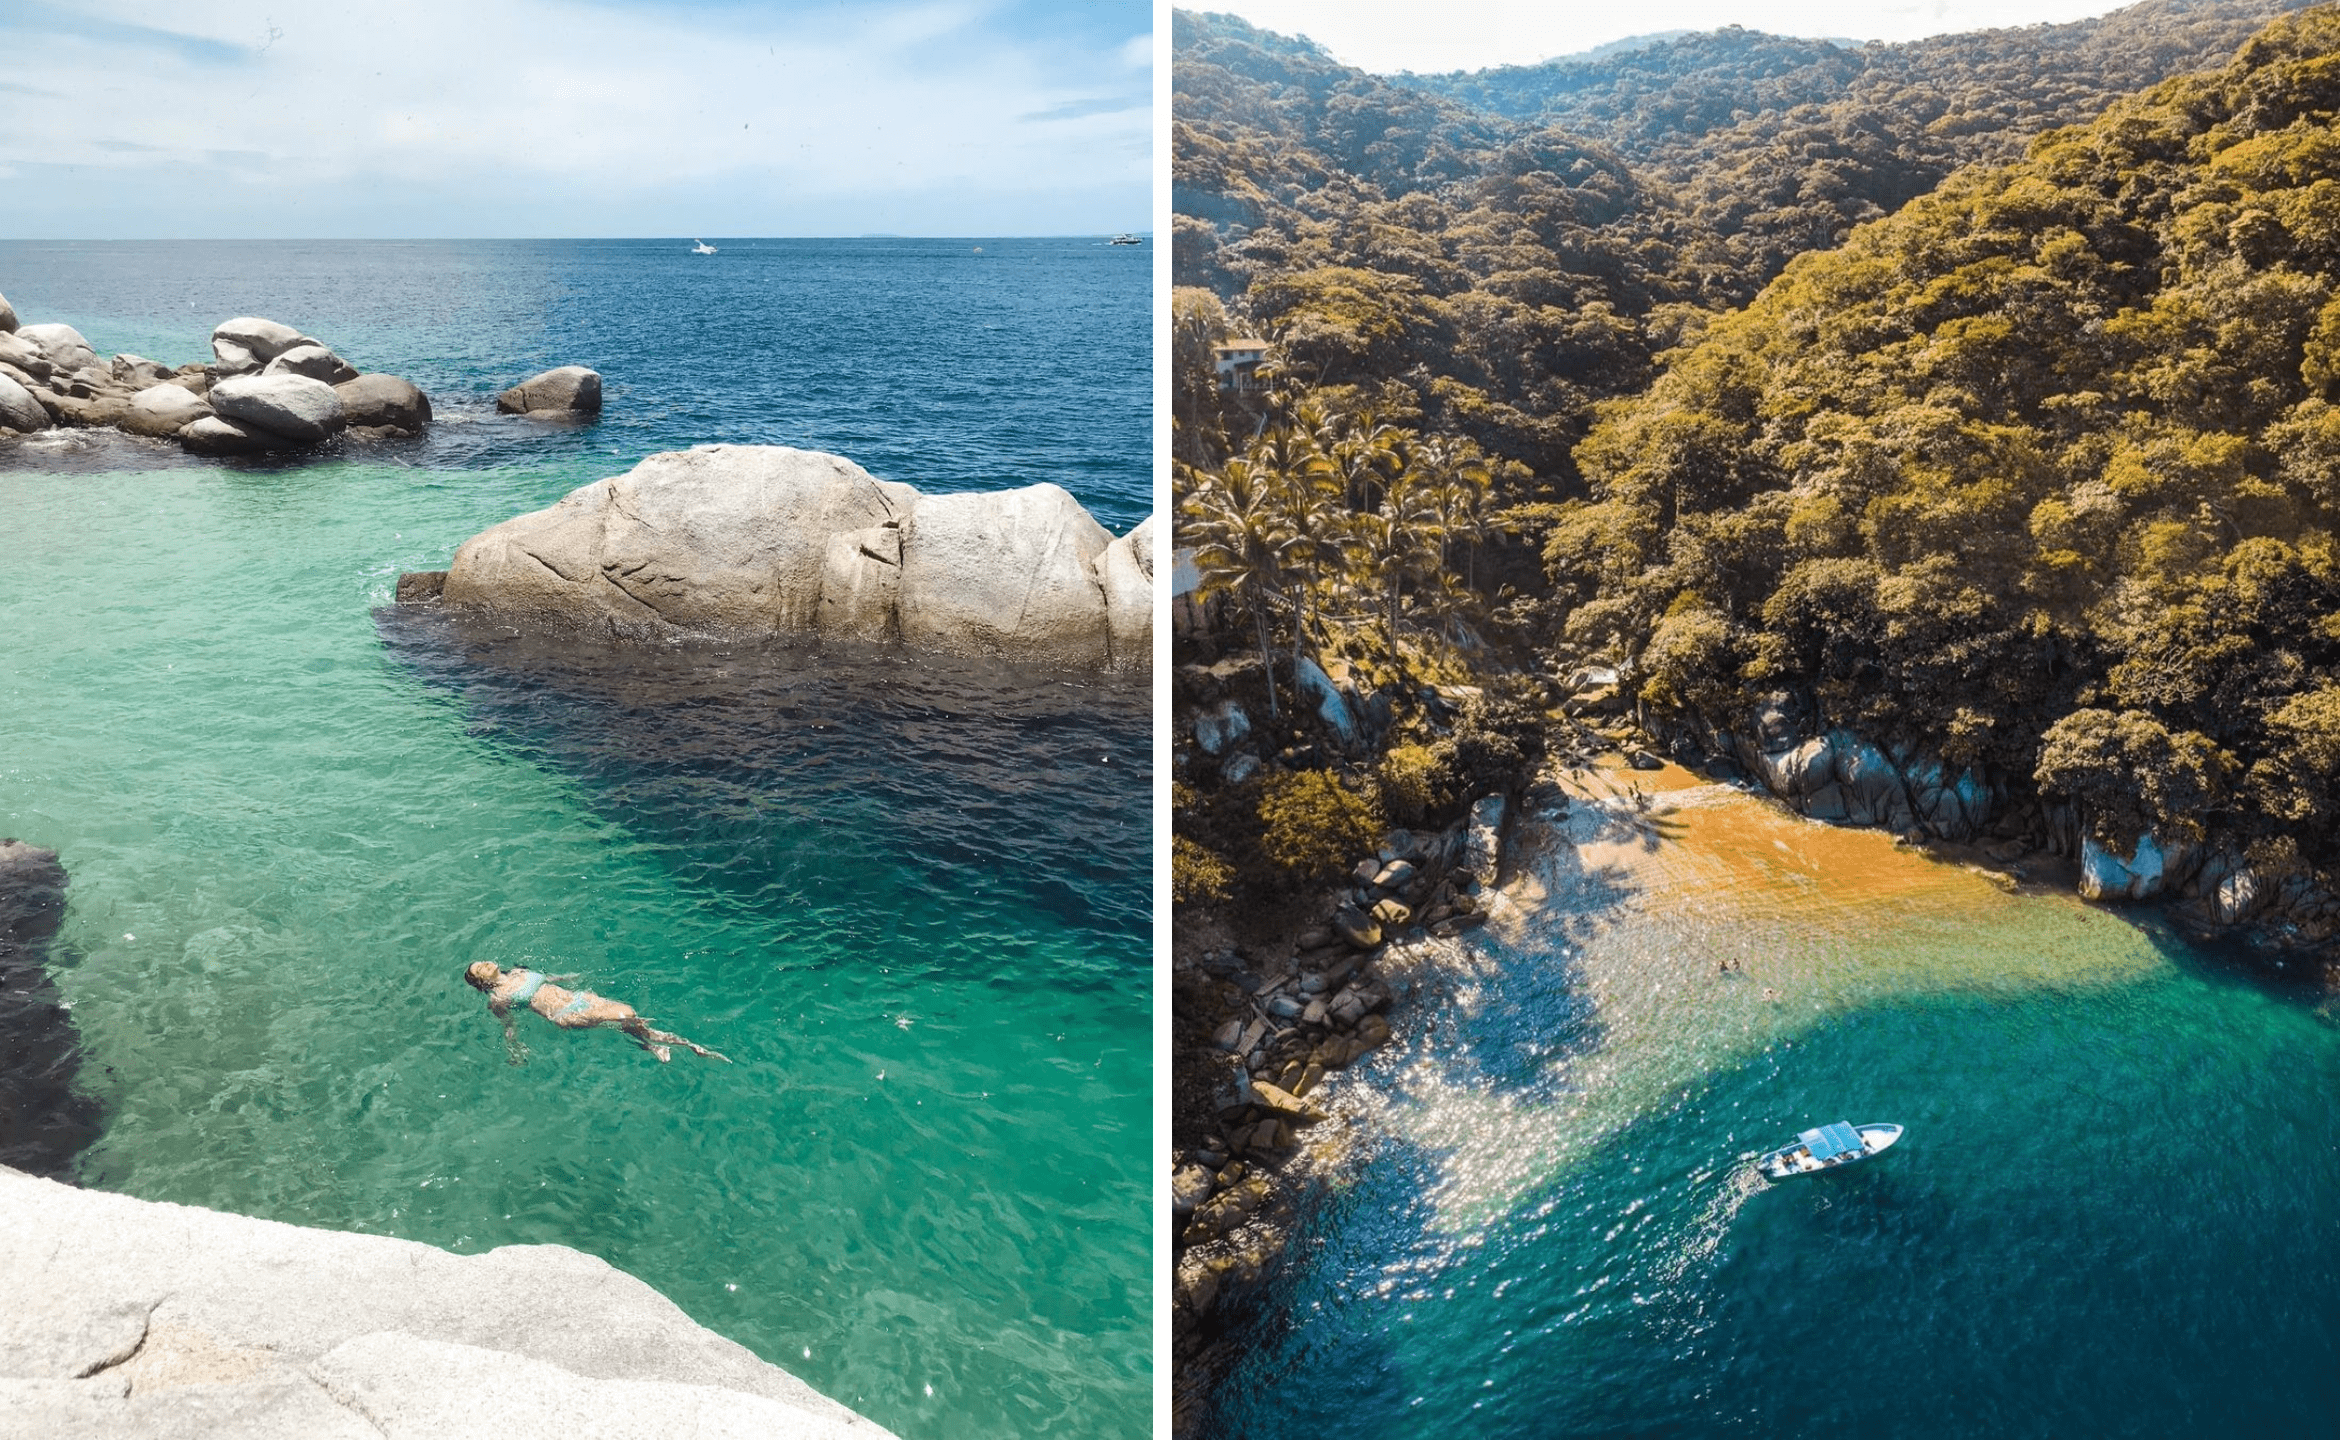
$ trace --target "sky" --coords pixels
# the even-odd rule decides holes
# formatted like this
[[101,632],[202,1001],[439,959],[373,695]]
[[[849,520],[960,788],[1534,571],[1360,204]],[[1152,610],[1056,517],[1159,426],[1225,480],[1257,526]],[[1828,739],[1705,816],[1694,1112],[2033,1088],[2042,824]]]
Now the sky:
[[0,238],[384,238],[1088,234],[1151,229],[1152,7],[1148,0],[413,0],[364,5],[295,0],[214,0],[175,6],[116,0],[0,0]]
[[2125,0],[1636,0],[1632,4],[1590,5],[1542,0],[1441,0],[1438,4],[1341,3],[1337,0],[1180,0],[1191,9],[1232,13],[1274,32],[1308,36],[1342,62],[1375,73],[1432,73],[1538,62],[1637,35],[1673,30],[1710,30],[1734,24],[1782,35],[1897,41],[1968,30],[2076,20],[2118,9]]

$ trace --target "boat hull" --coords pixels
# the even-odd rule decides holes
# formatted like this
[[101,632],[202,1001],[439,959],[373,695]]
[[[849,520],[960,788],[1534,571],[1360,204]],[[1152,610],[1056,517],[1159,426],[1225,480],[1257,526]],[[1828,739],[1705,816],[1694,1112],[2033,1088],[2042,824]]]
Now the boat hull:
[[1904,1126],[1887,1123],[1871,1123],[1849,1127],[1860,1139],[1860,1148],[1824,1157],[1815,1157],[1803,1141],[1768,1152],[1756,1159],[1757,1168],[1767,1179],[1779,1180],[1837,1170],[1873,1157],[1897,1143],[1904,1133]]

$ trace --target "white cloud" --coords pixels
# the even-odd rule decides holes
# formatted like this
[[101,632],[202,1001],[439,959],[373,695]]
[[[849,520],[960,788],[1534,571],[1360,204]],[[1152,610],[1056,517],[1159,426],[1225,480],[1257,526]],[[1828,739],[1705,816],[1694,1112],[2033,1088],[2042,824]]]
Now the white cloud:
[[[292,7],[277,0],[226,0],[164,13],[182,43],[138,37],[149,8],[105,0],[78,6],[76,22],[43,26],[39,9],[0,33],[14,76],[52,96],[0,89],[0,161],[21,172],[0,234],[791,234],[883,229],[955,233],[1034,233],[1139,224],[1146,212],[1149,110],[1100,105],[1095,69],[1127,59],[1109,47],[1085,76],[985,29],[980,7],[957,3],[843,7],[826,21],[753,8],[649,11],[556,0],[407,0],[398,6]],[[1060,110],[1070,118],[1036,127],[1021,117]]]

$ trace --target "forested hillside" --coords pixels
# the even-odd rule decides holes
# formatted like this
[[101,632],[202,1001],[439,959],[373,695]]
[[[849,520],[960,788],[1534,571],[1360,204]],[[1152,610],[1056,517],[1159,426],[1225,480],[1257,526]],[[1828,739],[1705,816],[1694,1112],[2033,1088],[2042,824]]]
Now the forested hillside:
[[1743,303],[1794,254],[1839,243],[1852,224],[1899,207],[1967,159],[2012,152],[2029,133],[2090,115],[2113,95],[2180,71],[2217,65],[2281,0],[2158,0],[2094,22],[1859,50],[1733,31],[1686,37],[1592,62],[1435,80],[1378,78],[1337,64],[1316,47],[1220,15],[1174,14],[1174,243],[1178,284],[1208,290],[1234,313],[1221,319],[1190,298],[1192,343],[1180,352],[1181,454],[1205,462],[1230,448],[1198,367],[1209,335],[1248,325],[1277,340],[1283,375],[1346,409],[1368,406],[1395,424],[1470,440],[1510,469],[1506,497],[1567,495],[1594,403],[1647,388],[1656,356],[1696,333],[1706,315]]
[[1748,298],[1798,252],[1840,244],[1852,225],[1891,212],[1967,163],[2012,161],[2036,133],[2093,117],[2113,101],[2170,76],[2215,67],[2276,14],[2298,8],[2298,0],[2148,0],[2103,17],[2074,23],[1971,32],[1894,45],[1845,46],[1734,29],[1684,36],[1621,54],[1444,76],[1405,77],[1399,82],[1520,123],[1559,127],[1611,146],[1649,177],[1675,189],[1692,219],[1720,240],[1736,271],[1737,301]]
[[1566,505],[1546,551],[1576,642],[1637,657],[1643,699],[1724,726],[1742,725],[1756,694],[1781,688],[1811,694],[1828,722],[1916,742],[2075,802],[2121,854],[2143,829],[2178,839],[2216,830],[2268,865],[2332,861],[2340,800],[2340,329],[2340,8],[2328,6],[2274,22],[2219,73],[2174,81],[2037,144],[2021,164],[1967,172],[1836,250],[1799,259],[1746,310],[1722,319],[1643,396],[1613,406],[1580,453],[1592,498]]

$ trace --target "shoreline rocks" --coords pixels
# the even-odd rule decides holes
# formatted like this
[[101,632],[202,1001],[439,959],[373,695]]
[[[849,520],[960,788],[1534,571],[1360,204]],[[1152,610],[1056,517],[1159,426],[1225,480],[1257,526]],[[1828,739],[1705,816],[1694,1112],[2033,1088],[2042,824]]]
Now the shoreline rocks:
[[599,373],[583,366],[563,366],[538,374],[498,394],[496,405],[499,412],[541,419],[585,421],[599,415],[602,403],[602,382]]
[[190,454],[220,458],[312,449],[344,435],[371,441],[418,439],[432,418],[428,399],[412,384],[395,376],[363,373],[321,343],[290,326],[260,317],[236,317],[216,326],[211,337],[212,361],[171,368],[143,356],[119,354],[103,360],[75,328],[60,324],[17,326],[13,309],[0,297],[9,325],[0,328],[0,435],[38,433],[55,427],[114,428],[146,438],[176,440]]
[[843,457],[785,447],[712,445],[650,456],[626,474],[581,487],[550,507],[503,522],[462,543],[445,574],[443,601],[530,631],[635,641],[704,638],[751,641],[818,636],[1072,668],[1129,670],[1150,664],[1152,623],[1150,528],[1143,524],[1117,541],[1065,490],[1047,483],[1001,492],[925,495],[910,485],[878,479]]
[[137,1439],[199,1434],[363,1440],[460,1434],[651,1434],[666,1425],[701,1434],[802,1436],[809,1440],[891,1440],[885,1429],[695,1322],[651,1287],[593,1257],[559,1245],[513,1245],[466,1257],[408,1240],[331,1231],[69,1187],[0,1167],[0,1410],[9,1433]]

